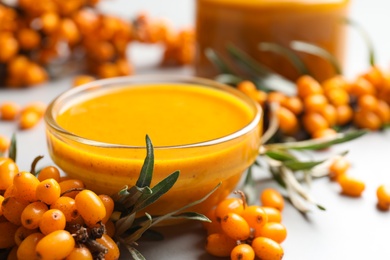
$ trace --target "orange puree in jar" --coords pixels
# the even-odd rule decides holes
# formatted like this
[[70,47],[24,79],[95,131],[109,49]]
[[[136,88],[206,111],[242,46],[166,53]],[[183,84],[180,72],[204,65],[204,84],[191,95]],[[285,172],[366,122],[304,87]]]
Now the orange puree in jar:
[[125,84],[101,88],[98,84],[87,91],[72,90],[52,103],[46,116],[49,151],[54,162],[73,178],[83,179],[87,187],[99,193],[112,194],[118,191],[125,185],[134,185],[138,177],[146,154],[145,143],[145,135],[149,136],[154,146],[155,165],[152,186],[176,170],[180,171],[180,177],[171,190],[156,203],[146,210],[149,214],[165,214],[203,197],[221,181],[223,183],[207,201],[191,209],[204,212],[228,195],[236,186],[244,170],[252,164],[259,152],[261,129],[261,112],[256,104],[236,90],[226,86],[220,88],[184,83],[173,83]]
[[[196,0],[196,18],[197,53],[195,65],[196,74],[200,76],[213,77],[218,72],[204,54],[205,48],[212,48],[226,59],[229,59],[225,48],[228,43],[232,43],[268,67],[290,79],[294,80],[300,75],[287,59],[279,54],[259,50],[258,44],[262,42],[269,42],[276,43],[289,48],[291,41],[297,40],[312,43],[326,49],[338,59],[342,65],[344,57],[345,34],[346,26],[341,20],[347,16],[349,1],[345,0]],[[321,81],[334,75],[334,71],[328,62],[317,56],[301,53],[297,53],[315,77]]]

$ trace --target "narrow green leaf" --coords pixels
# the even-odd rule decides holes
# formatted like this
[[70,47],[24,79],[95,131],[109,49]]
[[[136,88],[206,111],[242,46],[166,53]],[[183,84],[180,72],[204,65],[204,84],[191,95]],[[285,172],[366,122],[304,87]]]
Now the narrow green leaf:
[[234,75],[233,71],[231,70],[227,64],[213,49],[209,48],[208,47],[205,51],[205,55],[216,67],[222,74],[229,74]]
[[244,80],[240,77],[232,74],[220,74],[214,79],[217,81],[226,84],[234,86],[238,85],[239,83],[243,81]]
[[298,51],[314,55],[322,58],[329,62],[332,66],[336,74],[341,75],[342,75],[342,70],[340,65],[336,58],[333,55],[323,48],[311,43],[300,41],[292,41],[291,44],[291,48],[297,51]]
[[37,163],[45,156],[40,155],[40,156],[35,157],[31,165],[30,173],[36,176],[37,175],[36,168]]
[[137,214],[133,213],[124,217],[122,217],[117,221],[115,223],[115,230],[116,228],[115,236],[120,236],[126,232],[132,225],[135,219],[135,215]]
[[290,153],[284,150],[268,150],[270,151],[266,151],[265,155],[266,155],[271,158],[278,161],[294,161],[296,160],[295,156],[294,156]]
[[175,172],[171,174],[157,184],[152,188],[152,194],[142,195],[136,203],[134,207],[133,212],[135,212],[139,211],[153,203],[157,200],[164,194],[174,185],[178,178],[180,173],[179,171],[175,171]]
[[153,192],[151,188],[147,186],[142,188],[140,188],[136,186],[134,186],[132,191],[124,198],[123,202],[122,202],[125,208],[129,209],[131,208],[135,205],[136,201],[140,199],[140,197],[145,196],[150,196]]
[[130,244],[138,240],[146,230],[150,228],[152,224],[152,218],[149,213],[145,213],[147,220],[146,220],[140,224],[139,228],[131,233],[132,234],[123,239],[127,243],[125,244]]
[[254,165],[251,165],[248,169],[246,173],[245,179],[243,185],[241,189],[244,193],[247,199],[247,203],[250,205],[255,203],[257,199],[258,195],[258,192],[255,186],[255,181],[253,178],[253,169]]
[[8,157],[12,159],[15,163],[16,162],[17,156],[17,144],[16,135],[17,134],[13,133],[11,139],[10,147],[8,153]]
[[135,260],[146,260],[146,259],[138,250],[133,247],[129,246],[126,246],[126,247],[131,255],[131,257]]
[[349,18],[345,18],[344,21],[346,24],[351,26],[357,30],[359,30],[358,31],[360,35],[363,39],[367,47],[369,55],[369,63],[371,66],[375,66],[376,65],[375,52],[374,46],[369,35],[366,30],[364,30],[362,26],[358,23]]
[[310,75],[310,74],[309,70],[305,64],[299,57],[296,53],[289,49],[279,44],[268,42],[263,42],[259,44],[260,51],[261,50],[266,51],[270,51],[283,56],[288,59],[295,68],[301,75]]
[[307,170],[311,169],[316,166],[324,162],[324,160],[320,161],[312,161],[304,162],[293,160],[291,161],[284,161],[283,164],[288,168],[294,171],[303,170]]
[[146,143],[147,155],[144,161],[144,163],[141,170],[140,175],[136,183],[136,186],[141,187],[150,186],[151,181],[152,179],[154,164],[154,152],[152,143],[148,135],[146,135]]
[[317,204],[316,203],[317,208],[321,210],[326,211],[326,208],[324,206]]
[[[184,212],[182,213],[170,216],[169,218],[165,218],[165,220],[172,219],[181,219],[194,220],[206,222],[211,222],[211,220],[204,215],[196,212]],[[156,220],[161,217],[155,217],[154,220]]]
[[340,133],[334,136],[316,139],[307,140],[303,141],[295,142],[280,143],[264,145],[267,151],[287,149],[302,150],[314,150],[323,149],[332,146],[332,145],[342,143],[353,140],[362,136],[368,132],[367,130],[355,130],[344,133]]

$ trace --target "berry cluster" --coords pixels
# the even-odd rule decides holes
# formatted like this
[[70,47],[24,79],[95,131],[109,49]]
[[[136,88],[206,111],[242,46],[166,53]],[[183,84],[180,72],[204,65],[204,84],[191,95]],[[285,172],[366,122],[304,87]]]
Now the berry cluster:
[[119,250],[117,245],[111,237],[114,235],[114,224],[109,220],[114,208],[114,202],[109,195],[98,195],[85,188],[82,181],[60,176],[59,170],[53,166],[47,166],[40,171],[37,177],[29,172],[19,171],[18,167],[12,159],[3,157],[0,161],[0,231],[0,250],[9,250],[9,259],[119,259]]
[[284,199],[278,191],[270,188],[263,190],[260,196],[261,206],[255,205],[246,205],[244,195],[242,198],[230,197],[222,201],[206,214],[212,222],[203,224],[208,234],[207,239],[206,250],[209,254],[220,257],[230,257],[235,260],[244,259],[252,260],[256,257],[265,260],[271,260],[282,259],[284,252],[280,244],[284,241],[287,235],[287,231],[285,227],[281,222],[282,218],[281,213],[284,207]]

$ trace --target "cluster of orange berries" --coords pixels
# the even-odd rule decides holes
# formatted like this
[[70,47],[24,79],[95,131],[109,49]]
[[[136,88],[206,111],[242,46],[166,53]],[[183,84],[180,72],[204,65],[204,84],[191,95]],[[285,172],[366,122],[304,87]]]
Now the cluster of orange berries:
[[387,74],[377,67],[372,67],[370,70],[350,81],[339,75],[333,77],[321,83],[308,75],[304,75],[298,78],[296,82],[297,96],[287,96],[284,94],[276,91],[267,93],[257,89],[255,85],[249,81],[243,81],[236,86],[242,91],[264,106],[273,102],[279,103],[279,107],[276,113],[279,121],[279,128],[284,135],[293,136],[300,132],[306,132],[310,138],[319,138],[337,134],[335,128],[345,126],[353,123],[356,127],[375,131],[390,123],[390,74]]
[[233,260],[241,260],[243,259],[252,260],[256,257],[263,260],[279,260],[283,258],[284,252],[281,243],[286,239],[287,233],[285,226],[281,223],[282,219],[281,211],[284,209],[284,199],[276,189],[268,188],[262,191],[260,197],[261,206],[255,205],[246,205],[245,198],[229,197],[223,200],[205,215],[212,221],[203,223],[204,226],[207,231],[207,238],[206,251],[213,256],[222,257],[229,257]]
[[[347,174],[350,167],[350,163],[343,155],[334,159],[329,168],[329,176],[331,180],[336,181],[340,185],[342,194],[353,197],[360,197],[364,191],[366,186],[363,180],[353,176]],[[378,209],[385,211],[390,210],[390,185],[382,184],[376,189],[377,201],[377,205]]]
[[8,259],[119,259],[119,248],[112,238],[114,231],[114,224],[109,220],[114,208],[114,202],[109,195],[98,195],[90,190],[85,189],[82,181],[60,176],[59,170],[53,166],[47,166],[40,171],[37,177],[29,172],[19,171],[18,167],[11,158],[1,157],[0,164],[0,249],[9,251]]
[[12,87],[30,86],[44,82],[49,78],[49,72],[54,73],[55,66],[61,66],[70,61],[76,61],[79,68],[97,76],[103,78],[133,74],[133,67],[128,59],[127,50],[130,42],[136,41],[144,43],[162,43],[164,47],[163,64],[188,64],[192,62],[194,53],[194,34],[192,29],[175,30],[169,23],[161,19],[152,19],[146,14],[142,13],[133,21],[127,21],[116,16],[103,14],[96,7],[100,0],[71,0],[67,1],[49,0],[36,1],[30,0],[17,0],[14,7],[0,3],[0,75],[0,84]]

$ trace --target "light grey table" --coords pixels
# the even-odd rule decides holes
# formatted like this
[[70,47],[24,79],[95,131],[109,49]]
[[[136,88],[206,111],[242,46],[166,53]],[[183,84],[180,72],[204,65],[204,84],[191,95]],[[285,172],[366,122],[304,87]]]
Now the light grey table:
[[[283,221],[288,231],[288,237],[283,244],[286,260],[301,260],[390,259],[390,212],[381,212],[376,209],[376,188],[383,183],[390,183],[389,161],[390,157],[390,131],[377,133],[372,133],[358,140],[333,147],[328,153],[349,150],[348,157],[353,164],[350,173],[365,180],[367,188],[361,198],[350,198],[340,195],[338,185],[329,181],[326,178],[314,181],[311,188],[312,195],[326,207],[326,211],[313,210],[305,220],[292,206],[288,205],[283,213]],[[198,222],[190,225],[161,229],[167,238],[162,242],[140,242],[139,250],[149,259],[214,259],[205,253],[204,248],[206,237]],[[390,2],[381,0],[352,0],[351,18],[363,25],[370,35],[377,50],[378,64],[390,72],[390,18],[389,14]],[[138,1],[117,0],[103,2],[101,9],[106,12],[127,17],[131,17],[141,10],[148,10],[152,16],[166,17],[177,27],[193,25],[195,0],[154,0]],[[0,122],[0,133],[10,136],[13,132],[17,131],[18,147],[18,164],[22,170],[28,170],[32,161],[36,155],[45,155],[41,165],[51,164],[51,160],[47,152],[43,121],[34,129],[26,131],[18,131],[14,123]],[[71,78],[62,78],[31,89],[16,90],[0,89],[0,103],[10,99],[22,105],[32,100],[38,100],[48,103],[57,95],[70,88]],[[144,46],[133,44],[130,48],[130,54],[138,74],[175,73],[192,74],[192,68],[168,69],[157,68],[161,50],[158,46]],[[367,53],[364,43],[356,31],[350,29],[349,33],[346,68],[346,75],[351,78],[367,68]],[[275,186],[274,182],[265,181],[259,187]],[[121,258],[127,259],[125,252]],[[326,155],[319,153],[320,157]]]

